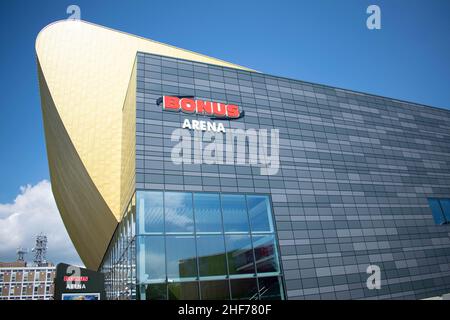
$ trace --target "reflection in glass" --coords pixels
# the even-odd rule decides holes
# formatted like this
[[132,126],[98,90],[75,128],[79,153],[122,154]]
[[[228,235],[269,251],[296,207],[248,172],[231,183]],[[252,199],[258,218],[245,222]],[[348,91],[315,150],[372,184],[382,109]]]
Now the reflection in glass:
[[198,283],[196,282],[181,282],[177,283],[169,283],[168,286],[168,296],[169,300],[198,300],[199,298],[199,292]]
[[225,237],[227,252],[228,263],[228,267],[230,275],[241,274],[255,274],[253,253],[250,236],[246,234],[244,235],[226,235]]
[[429,199],[429,204],[431,208],[433,217],[436,224],[440,225],[445,223],[445,221],[442,209],[438,199]]
[[270,272],[279,272],[278,259],[276,252],[276,247],[273,235],[262,235],[260,236],[252,236],[255,255],[256,263],[257,273]]
[[165,283],[156,283],[154,284],[141,285],[140,288],[140,299],[143,300],[166,300],[167,298],[166,285]]
[[136,213],[135,196],[133,196],[133,199],[131,203],[131,234],[133,238],[136,234]]
[[225,277],[227,273],[226,266],[225,253],[224,240],[222,235],[204,235],[200,236],[197,236],[197,248],[199,260],[199,271],[200,277],[217,276],[221,276]]
[[139,227],[139,234],[148,233],[162,233],[164,230],[163,203],[163,192],[138,191],[138,199]]
[[246,279],[233,279],[230,281],[231,291],[231,295],[233,300],[258,300],[258,291],[257,282],[256,278],[248,278]]
[[165,192],[164,196],[165,212],[165,231],[169,233],[193,233],[194,229],[193,217],[192,200],[192,193]]
[[277,300],[284,299],[282,287],[281,289],[281,282],[279,277],[264,277],[258,279],[259,283],[260,297],[261,300]]
[[222,195],[222,202],[223,218],[224,228],[225,232],[249,232],[249,227],[245,197],[244,195]]
[[[123,293],[129,291],[129,296],[141,299],[228,299],[257,299],[261,295],[262,299],[282,299],[284,294],[280,276],[280,268],[269,197],[260,195],[225,194],[142,191],[138,191],[114,235],[102,268],[105,272],[105,283],[109,298],[127,298]],[[135,241],[133,235],[138,235]]]
[[169,280],[173,279],[177,280],[181,278],[197,278],[197,266],[195,245],[194,236],[166,236],[166,246],[167,276]]
[[206,281],[200,282],[201,292],[201,296],[202,300],[230,300],[228,281],[224,280],[220,280],[218,281]]
[[139,279],[140,283],[152,282],[161,281],[159,280],[165,281],[166,277],[165,270],[165,259],[164,236],[146,236],[144,237],[139,237]]
[[271,217],[270,206],[269,200],[267,196],[257,196],[251,195],[253,196],[247,195],[247,202],[250,219],[250,221],[252,232],[273,232],[273,226]]
[[450,200],[448,199],[441,199],[440,202],[446,222],[449,223],[450,221]]
[[222,232],[222,223],[219,194],[211,194],[203,193],[205,194],[195,193],[194,196],[194,202],[195,216],[196,228],[197,232]]

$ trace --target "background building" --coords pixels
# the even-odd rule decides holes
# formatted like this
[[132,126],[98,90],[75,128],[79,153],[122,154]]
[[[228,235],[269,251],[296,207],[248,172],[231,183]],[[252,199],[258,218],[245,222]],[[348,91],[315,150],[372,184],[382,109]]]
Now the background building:
[[[108,298],[113,299],[418,299],[446,294],[450,289],[450,138],[450,111],[412,103],[264,74],[215,59],[79,21],[65,21],[50,25],[39,34],[36,45],[44,122],[53,192],[70,236],[86,266],[105,272]],[[174,164],[172,150],[179,141],[173,141],[172,134],[185,120],[211,120],[203,115],[164,111],[158,100],[164,96],[187,97],[238,105],[246,115],[236,120],[212,119],[225,125],[225,129],[279,129],[280,167],[274,175],[262,175],[258,165],[190,163]],[[377,265],[381,271],[381,288],[372,290],[367,287],[367,267]]]
[[1,291],[0,300],[52,300],[54,287],[53,281],[55,274],[55,267],[51,264],[41,267],[29,266],[24,262],[15,262],[11,263],[0,263],[0,289]]
[[46,236],[38,235],[36,241],[36,245],[33,251],[35,253],[33,263],[27,263],[24,259],[25,252],[22,248],[18,249],[18,260],[14,262],[0,262],[0,300],[49,300],[53,298],[54,286],[53,282],[55,275],[55,266],[45,260],[46,244]]

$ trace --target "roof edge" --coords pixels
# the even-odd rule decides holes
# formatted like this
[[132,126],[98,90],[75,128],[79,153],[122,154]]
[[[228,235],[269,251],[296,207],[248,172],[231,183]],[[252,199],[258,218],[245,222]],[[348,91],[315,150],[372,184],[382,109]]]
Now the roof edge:
[[188,53],[215,60],[224,64],[228,64],[233,65],[238,69],[254,72],[259,72],[247,67],[243,66],[217,58],[200,53],[165,43],[133,34],[123,31],[104,26],[91,22],[83,20],[70,20],[66,19],[64,20],[57,20],[50,23],[40,30],[36,37],[35,44],[35,50],[37,55],[38,53],[37,48],[40,36],[44,32],[50,28],[56,25],[63,23],[82,23],[114,32],[121,33],[121,34],[147,41],[160,45],[183,51]]

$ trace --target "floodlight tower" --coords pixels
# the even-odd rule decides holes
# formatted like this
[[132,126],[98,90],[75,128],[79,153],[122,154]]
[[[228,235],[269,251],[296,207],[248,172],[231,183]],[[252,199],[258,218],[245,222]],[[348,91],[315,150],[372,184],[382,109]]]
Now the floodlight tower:
[[46,259],[47,245],[47,236],[41,233],[41,234],[37,235],[36,238],[36,242],[35,246],[32,250],[33,253],[34,251],[34,258],[33,262],[34,262],[36,266],[45,266],[47,263]]
[[19,247],[16,252],[17,254],[17,261],[25,261],[24,257],[28,252],[29,251],[25,248],[21,247]]

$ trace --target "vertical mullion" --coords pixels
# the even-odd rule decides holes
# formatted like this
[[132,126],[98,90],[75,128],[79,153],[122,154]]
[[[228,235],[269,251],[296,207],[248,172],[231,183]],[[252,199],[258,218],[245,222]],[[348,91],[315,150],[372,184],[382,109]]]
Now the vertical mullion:
[[224,249],[226,268],[226,273],[227,271],[226,277],[228,285],[229,293],[229,297],[230,301],[232,297],[231,294],[231,290],[230,275],[229,270],[227,249],[225,237],[225,229],[223,216],[222,199],[222,192],[219,192],[218,195],[219,195],[219,199],[220,213],[222,225],[222,235],[223,239]]
[[249,224],[249,233],[253,258],[254,272],[254,278],[256,279],[257,287],[258,300],[261,300],[260,293],[259,279],[257,270],[256,259],[255,250],[254,250],[252,226],[249,213],[248,206],[247,195],[245,195],[245,202],[247,214],[247,216]]
[[[444,213],[444,209],[441,203],[441,199],[436,199],[436,200],[438,203],[440,209],[441,217],[443,220],[443,224],[445,224],[449,222],[446,217]],[[444,200],[443,198],[442,200]]]
[[202,300],[201,292],[200,277],[200,267],[198,254],[197,241],[197,236],[196,219],[194,199],[194,193],[190,192],[192,204],[192,210],[194,229],[194,241],[196,258],[197,272],[197,277],[196,281],[197,285],[197,291],[199,299],[200,300]]
[[166,229],[165,218],[165,191],[161,191],[162,193],[162,206],[163,224],[162,235],[163,237],[165,265],[165,281],[166,295],[166,299],[164,300],[168,300],[169,299],[168,292],[168,283],[167,264],[167,245],[165,227]]

